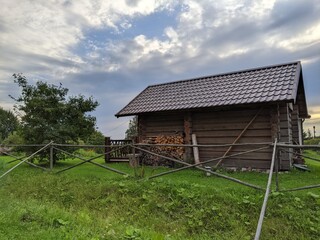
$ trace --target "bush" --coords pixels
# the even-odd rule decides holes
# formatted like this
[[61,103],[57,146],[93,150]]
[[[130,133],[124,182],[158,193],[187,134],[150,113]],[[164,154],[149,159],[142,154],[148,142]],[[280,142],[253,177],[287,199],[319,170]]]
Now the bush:
[[24,144],[24,140],[22,136],[16,131],[13,132],[9,134],[9,135],[3,142],[4,145],[9,145],[13,144],[16,145],[20,145]]
[[319,145],[320,143],[320,137],[316,137],[316,138],[309,139],[305,139],[304,142],[305,145]]

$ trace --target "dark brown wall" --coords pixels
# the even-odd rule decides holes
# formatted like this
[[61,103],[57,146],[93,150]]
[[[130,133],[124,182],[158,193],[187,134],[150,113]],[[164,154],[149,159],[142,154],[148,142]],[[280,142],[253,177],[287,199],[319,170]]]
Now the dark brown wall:
[[[261,107],[259,106],[252,106],[254,107],[224,109],[219,111],[212,111],[212,110],[161,114],[159,113],[139,115],[139,141],[148,138],[152,138],[161,135],[185,134],[185,143],[190,143],[191,134],[196,134],[198,144],[228,144],[233,142],[257,113]],[[262,142],[271,143],[275,137],[280,137],[280,142],[292,142],[293,135],[292,126],[292,111],[286,103],[278,107],[275,103],[274,105],[265,105],[262,109],[257,117],[237,143],[260,143]],[[272,148],[257,152],[251,153],[223,160],[221,164],[225,167],[247,168],[252,169],[269,169],[272,156]],[[199,148],[200,160],[203,161],[214,158],[221,157],[227,151],[228,147],[221,147],[217,148]],[[290,154],[281,154],[280,169],[285,170],[290,169]],[[228,154],[229,155],[256,148],[260,146],[234,146]],[[192,152],[189,152],[188,158],[192,158]]]
[[[252,108],[228,110],[211,112],[193,113],[193,133],[197,135],[198,144],[232,144],[235,140],[257,113],[259,111],[260,107],[258,108]],[[271,142],[270,117],[270,110],[268,107],[267,109],[263,109],[237,143],[252,143]],[[270,161],[272,156],[271,149],[269,149],[262,151],[243,155],[226,159],[222,161],[222,165],[226,167],[261,169],[265,169],[270,168]],[[199,148],[201,161],[223,156],[228,149],[228,147],[222,147],[218,148]],[[232,148],[228,155],[235,154],[244,151],[250,150],[259,147],[245,146],[237,146]]]
[[179,135],[183,134],[184,130],[184,115],[182,114],[177,114],[173,113],[175,114],[151,114],[139,115],[138,120],[139,118],[139,136],[140,134],[142,139],[143,139],[155,137],[159,135],[172,135],[179,134]]
[[293,141],[295,144],[299,144],[299,134],[298,121],[299,113],[298,109],[298,105],[294,105],[293,107],[292,116],[292,133]]
[[[293,108],[292,104],[288,103],[285,103],[280,105],[280,139],[277,141],[292,144],[293,142],[292,121],[292,114]],[[280,152],[279,157],[280,155],[280,169],[287,170],[289,170],[292,163],[292,149],[287,148],[289,149],[284,149],[285,151]]]

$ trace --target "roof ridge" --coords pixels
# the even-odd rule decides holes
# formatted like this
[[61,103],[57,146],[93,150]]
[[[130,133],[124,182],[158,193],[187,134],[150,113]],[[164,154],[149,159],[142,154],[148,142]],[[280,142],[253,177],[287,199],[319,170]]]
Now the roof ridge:
[[289,62],[280,64],[276,64],[267,66],[251,68],[229,72],[220,73],[213,75],[209,75],[192,78],[178,80],[164,83],[150,85],[146,88],[152,87],[164,85],[168,85],[178,83],[192,81],[209,78],[214,77],[225,76],[240,73],[242,73],[254,71],[266,69],[273,68],[281,66],[284,66],[296,64],[301,64],[301,62],[299,61],[295,61],[293,62]]
[[[146,88],[128,104],[116,114],[117,117],[141,114],[145,113],[204,108],[210,108],[243,104],[282,102],[290,102],[294,103],[298,93],[299,82],[303,83],[301,61],[285,63],[219,74],[194,78],[186,80],[165,83],[161,84],[151,85]],[[305,103],[304,89],[299,103],[302,107],[303,111],[303,116],[307,116],[306,101]]]

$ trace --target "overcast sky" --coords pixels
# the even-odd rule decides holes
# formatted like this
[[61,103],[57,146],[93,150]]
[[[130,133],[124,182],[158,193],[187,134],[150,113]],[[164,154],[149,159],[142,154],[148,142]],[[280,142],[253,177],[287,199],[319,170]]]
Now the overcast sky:
[[37,80],[43,80],[55,84],[62,83],[73,95],[81,93],[88,97],[93,96],[100,104],[95,113],[99,129],[107,136],[114,138],[123,138],[130,118],[115,118],[115,114],[148,85],[263,66],[301,60],[309,112],[314,120],[307,121],[306,130],[316,124],[320,136],[320,0],[314,0],[210,0],[182,0],[178,1],[132,0],[22,0],[0,0],[0,105],[6,109],[12,109],[13,102],[7,95],[19,96],[19,90],[13,82],[12,74],[22,72],[32,84]]

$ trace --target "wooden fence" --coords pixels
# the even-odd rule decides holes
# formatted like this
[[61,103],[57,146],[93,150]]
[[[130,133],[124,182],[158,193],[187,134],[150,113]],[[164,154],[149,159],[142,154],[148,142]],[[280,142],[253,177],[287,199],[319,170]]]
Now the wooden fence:
[[131,140],[113,140],[109,138],[111,137],[106,137],[105,140],[105,161],[106,163],[110,162],[121,161],[128,161],[128,153],[129,155],[132,151],[132,148],[129,146],[134,142]]
[[[60,151],[81,160],[81,162],[58,171],[55,173],[60,173],[81,165],[85,163],[90,163],[116,173],[123,175],[129,175],[128,173],[120,171],[110,166],[104,165],[92,161],[103,156],[109,155],[109,162],[113,157],[119,159],[126,157],[132,150],[132,155],[135,156],[135,152],[138,151],[148,154],[160,157],[167,160],[179,163],[182,167],[173,169],[168,171],[153,175],[148,177],[148,179],[154,178],[191,168],[195,168],[210,174],[211,175],[229,180],[255,189],[265,191],[264,199],[260,213],[254,240],[259,240],[265,215],[268,200],[269,196],[272,191],[271,186],[273,174],[275,174],[276,187],[275,192],[283,192],[296,191],[316,188],[320,188],[320,184],[280,190],[278,176],[279,166],[278,151],[289,148],[304,149],[308,148],[313,149],[319,149],[320,145],[294,145],[283,143],[278,143],[276,138],[274,143],[264,144],[266,143],[254,144],[249,145],[267,145],[244,152],[232,154],[227,156],[223,156],[193,164],[188,163],[181,160],[159,154],[148,150],[144,148],[155,144],[135,144],[134,141],[128,140],[110,140],[110,138],[106,138],[106,146],[85,146],[88,147],[105,147],[106,150],[104,154],[87,159],[73,154],[58,148],[66,145],[60,144],[55,144],[51,142],[46,145],[39,145],[41,148],[29,156],[22,158],[11,156],[17,159],[13,161],[21,161],[0,176],[0,179],[9,173],[24,162],[35,167],[40,167],[28,161],[30,159],[38,153],[47,149],[50,149],[50,169],[53,170],[53,150]],[[266,188],[246,182],[240,180],[206,168],[202,165],[211,162],[219,161],[226,158],[237,155],[241,155],[250,152],[255,152],[272,147],[273,147],[271,164],[269,170],[269,175]],[[157,144],[157,146],[182,147],[221,147],[221,145],[203,145]],[[316,161],[320,161],[319,159],[312,158],[299,154],[299,155]],[[6,155],[10,155],[3,148],[0,152]],[[240,144],[226,144],[227,147],[239,145]],[[70,147],[74,147],[73,145],[67,145]]]

